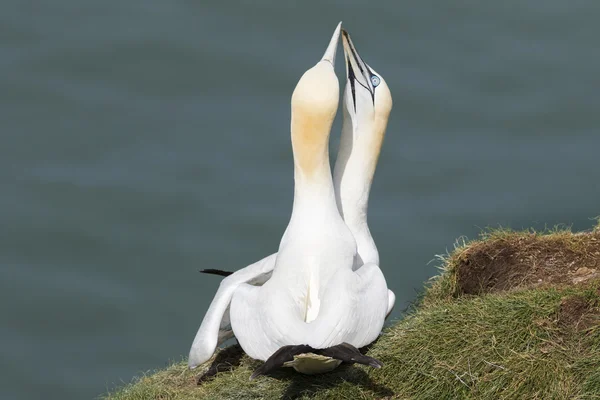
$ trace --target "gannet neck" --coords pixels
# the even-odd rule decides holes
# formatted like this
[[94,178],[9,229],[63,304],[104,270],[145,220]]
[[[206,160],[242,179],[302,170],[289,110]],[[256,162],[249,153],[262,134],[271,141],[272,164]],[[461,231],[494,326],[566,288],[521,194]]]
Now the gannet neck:
[[[330,201],[335,206],[335,197],[329,161],[329,138],[331,127],[337,111],[339,92],[339,84],[332,65],[326,60],[322,60],[303,74],[292,95],[291,108],[291,138],[294,160],[295,195],[294,200],[294,212],[300,207],[318,205],[315,210],[328,210]],[[339,35],[339,26],[334,36]]]
[[329,130],[331,126],[328,120],[333,120],[334,115],[323,118],[314,118],[295,111],[292,117],[292,143],[294,158],[294,199],[293,214],[307,209],[312,213],[337,211],[336,205],[335,194],[329,161]]
[[345,110],[341,139],[334,171],[334,182],[337,205],[340,213],[344,218],[349,227],[366,225],[367,219],[367,212],[370,192],[387,126],[387,114],[383,117],[374,114],[372,121],[357,121],[353,123]]
[[392,104],[392,98],[388,87],[382,76],[374,71],[361,57],[353,44],[348,32],[343,30],[342,36],[346,65],[347,79],[344,94],[344,114],[341,140],[334,171],[334,181],[337,206],[347,225],[356,239],[359,253],[363,262],[379,263],[378,252],[368,227],[367,214],[370,190],[382,145]]
[[375,122],[372,127],[364,127],[355,132],[349,118],[345,116],[343,124],[341,140],[334,171],[334,183],[337,208],[356,240],[359,259],[357,265],[372,263],[379,265],[379,254],[368,225],[368,209],[370,192],[385,132],[385,121]]
[[329,152],[329,132],[336,113],[317,113],[311,110],[307,110],[303,108],[303,104],[297,104],[292,110],[291,133],[291,137],[294,160],[295,179],[297,183],[309,185],[311,184],[322,185],[331,180],[331,174],[328,156]]

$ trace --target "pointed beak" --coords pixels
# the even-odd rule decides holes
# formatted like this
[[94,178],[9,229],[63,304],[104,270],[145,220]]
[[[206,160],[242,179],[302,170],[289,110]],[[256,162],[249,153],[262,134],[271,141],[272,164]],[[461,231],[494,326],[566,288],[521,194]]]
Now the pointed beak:
[[337,26],[332,36],[328,46],[321,61],[326,61],[330,62],[334,66],[335,64],[335,58],[338,44],[339,36],[340,36],[342,21]]
[[370,69],[366,63],[362,59],[358,53],[347,31],[342,29],[342,40],[346,62],[347,80],[353,85],[357,83],[364,87],[372,93],[373,95],[374,91],[370,78],[371,74]]

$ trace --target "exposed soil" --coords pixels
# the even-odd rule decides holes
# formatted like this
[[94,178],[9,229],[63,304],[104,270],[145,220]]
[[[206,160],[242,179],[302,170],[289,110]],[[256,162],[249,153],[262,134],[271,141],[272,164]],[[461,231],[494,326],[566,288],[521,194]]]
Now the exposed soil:
[[561,328],[580,332],[588,329],[600,323],[600,309],[598,306],[598,301],[593,301],[582,296],[570,296],[562,299],[558,315],[558,323]]
[[454,256],[457,284],[457,294],[478,294],[502,291],[519,288],[537,287],[547,285],[562,286],[583,284],[600,278],[600,230],[574,234],[567,232],[562,232],[545,235],[531,233],[510,233],[493,235],[485,240],[472,244]]

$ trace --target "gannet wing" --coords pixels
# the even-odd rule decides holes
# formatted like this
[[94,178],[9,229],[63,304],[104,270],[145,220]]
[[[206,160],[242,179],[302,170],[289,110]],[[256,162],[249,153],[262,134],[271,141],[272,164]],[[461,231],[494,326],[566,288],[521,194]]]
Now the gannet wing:
[[371,263],[367,263],[357,272],[360,282],[359,300],[357,310],[359,317],[359,334],[355,340],[357,349],[373,342],[379,335],[388,312],[390,299],[386,281],[384,276],[378,265]]
[[[255,286],[261,286],[271,278],[274,266],[275,266],[275,258],[267,260],[270,257],[268,257],[258,262],[263,262],[268,264],[261,264],[262,269],[244,283]],[[217,346],[221,345],[224,342],[234,336],[230,321],[230,304],[224,313],[220,324],[218,338]],[[255,264],[252,265],[243,269],[245,274],[251,275],[252,271],[247,271],[246,269],[254,266]],[[227,276],[231,275],[233,273],[229,273]]]
[[260,290],[267,286],[259,287],[246,284],[241,284],[235,292],[232,299],[230,314],[232,320],[237,331],[237,340],[246,354],[255,359],[266,360],[278,347],[272,343],[272,338],[268,335],[267,328],[269,323],[265,317],[267,313],[265,306],[270,306],[260,301]]
[[388,318],[390,314],[393,310],[395,303],[396,297],[393,291],[392,291],[388,289],[388,306],[386,314],[386,319]]
[[229,310],[232,297],[234,292],[241,284],[260,285],[264,284],[270,277],[276,262],[277,252],[257,262],[239,270],[228,276],[221,281],[219,288],[208,309],[193,342],[189,355],[188,364],[190,368],[194,368],[210,359],[214,353],[218,345],[233,336],[230,324],[230,319]]
[[358,348],[362,347],[374,341],[381,332],[388,308],[389,300],[388,290],[384,276],[376,264],[370,263],[365,265],[356,271],[340,270],[329,281],[322,296],[321,309],[317,318],[313,323],[314,336],[306,343],[316,348],[325,348],[346,342]]
[[[386,320],[388,318],[394,307],[396,298],[394,292],[388,289],[388,304],[386,316]],[[356,258],[355,264],[353,267],[353,271],[357,271],[365,265],[367,265],[371,263],[364,264],[360,255]],[[378,255],[375,260],[379,260],[379,258]],[[374,247],[375,245],[374,240],[372,243]],[[375,246],[375,251],[377,254],[377,250]],[[378,264],[380,263],[377,261],[377,265]]]
[[377,264],[366,264],[358,270],[339,269],[319,292],[321,307],[315,319],[307,324],[303,316],[305,310],[298,306],[287,287],[279,287],[270,279],[262,287],[246,284],[239,284],[232,297],[230,315],[239,342],[245,352],[254,359],[267,360],[281,347],[292,345],[307,345],[317,349],[324,349],[346,342],[358,348],[362,347],[374,341],[380,333],[388,310],[389,296],[385,279]]
[[246,284],[241,284],[234,293],[231,303],[230,316],[235,335],[244,352],[252,358],[265,361],[282,346],[307,344],[312,332],[311,326],[304,321],[304,309],[296,300],[297,295],[288,287],[270,279],[262,287]]

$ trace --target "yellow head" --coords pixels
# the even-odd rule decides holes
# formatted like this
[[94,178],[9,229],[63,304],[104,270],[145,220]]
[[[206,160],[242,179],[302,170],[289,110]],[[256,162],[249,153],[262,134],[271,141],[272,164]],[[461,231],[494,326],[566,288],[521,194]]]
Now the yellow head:
[[303,176],[309,178],[323,166],[323,162],[328,162],[328,144],[330,130],[337,111],[339,99],[339,83],[334,71],[335,56],[341,27],[341,22],[337,27],[331,39],[328,47],[322,59],[315,66],[304,73],[293,92],[291,104],[291,134],[296,168]]

